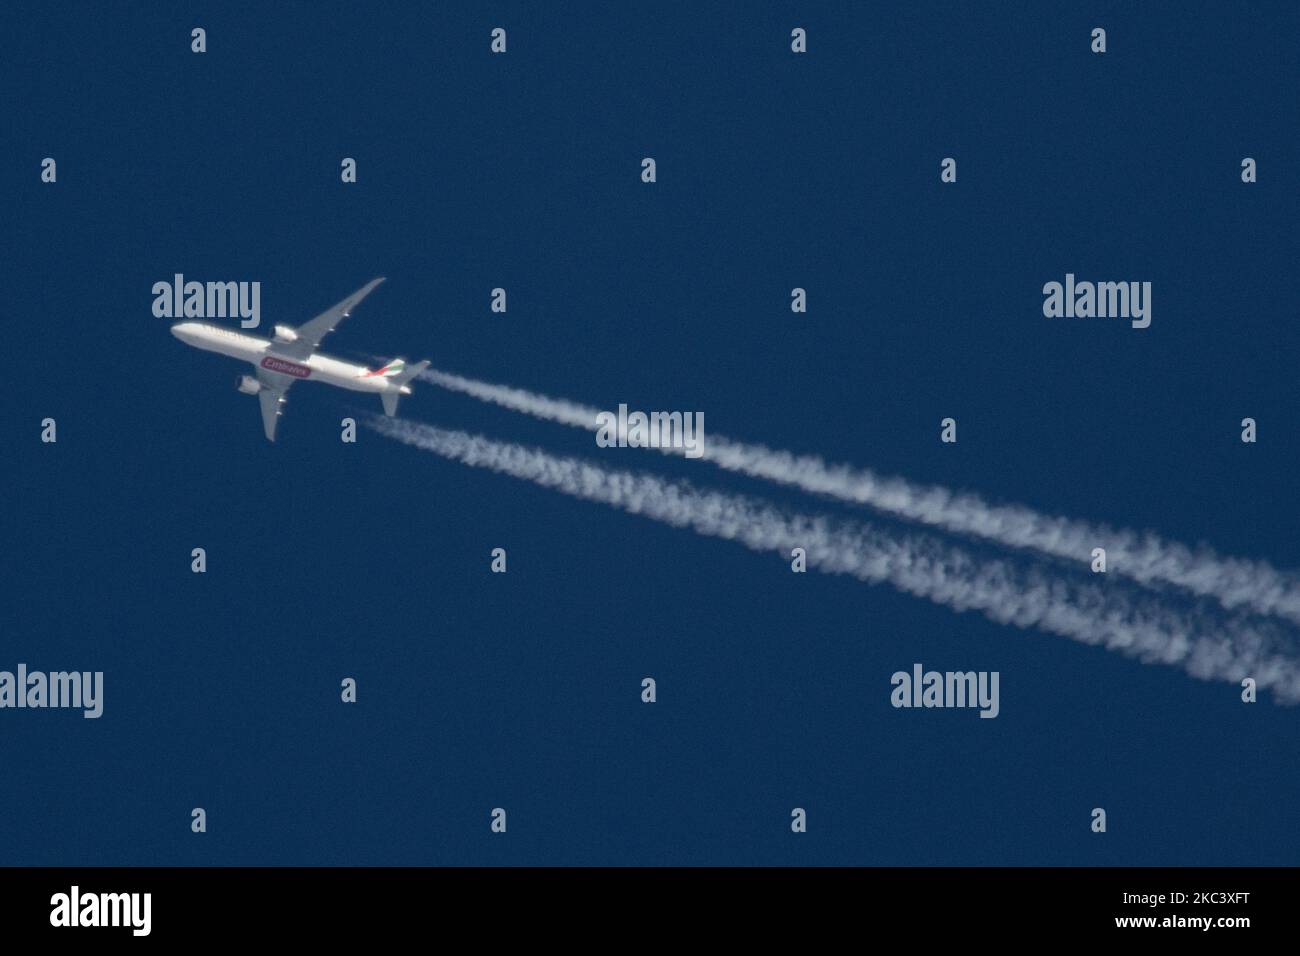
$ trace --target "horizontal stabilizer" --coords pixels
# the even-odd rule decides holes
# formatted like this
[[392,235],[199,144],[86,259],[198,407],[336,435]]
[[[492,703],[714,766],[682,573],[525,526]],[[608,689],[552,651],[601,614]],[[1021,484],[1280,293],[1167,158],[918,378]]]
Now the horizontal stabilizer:
[[390,417],[396,417],[399,398],[404,394],[410,394],[410,388],[405,384],[432,364],[426,359],[413,365],[407,365],[403,359],[397,358],[386,364],[380,371],[392,384],[389,389],[381,393],[385,414]]

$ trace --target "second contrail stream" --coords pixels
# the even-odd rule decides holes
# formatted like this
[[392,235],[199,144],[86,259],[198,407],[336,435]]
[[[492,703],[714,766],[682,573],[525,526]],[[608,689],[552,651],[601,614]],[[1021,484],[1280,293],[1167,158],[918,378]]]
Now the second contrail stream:
[[1028,563],[978,557],[926,533],[899,534],[882,528],[790,512],[751,498],[702,489],[646,473],[619,471],[511,443],[397,419],[371,415],[365,422],[379,433],[455,461],[520,478],[583,500],[598,502],[704,535],[737,541],[756,551],[790,552],[795,546],[806,549],[809,566],[828,573],[847,574],[868,582],[883,583],[958,611],[976,609],[994,621],[1023,628],[1038,628],[1090,644],[1099,644],[1146,661],[1178,666],[1199,678],[1238,681],[1248,675],[1286,701],[1300,700],[1300,669],[1293,639],[1268,622],[1256,622],[1233,614],[1208,616],[1176,610],[1152,595],[1131,594],[1119,587],[1079,582]]

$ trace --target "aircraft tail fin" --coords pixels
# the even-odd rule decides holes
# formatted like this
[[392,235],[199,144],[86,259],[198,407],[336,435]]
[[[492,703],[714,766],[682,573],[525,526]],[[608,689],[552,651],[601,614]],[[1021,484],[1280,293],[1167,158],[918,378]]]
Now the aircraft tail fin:
[[432,364],[426,360],[408,366],[403,359],[397,358],[386,364],[378,373],[388,378],[398,387],[381,393],[382,400],[385,414],[390,417],[396,416],[400,397],[404,394],[410,394],[410,388],[405,384]]
[[424,360],[409,366],[405,365],[404,360],[398,359],[394,364],[401,364],[403,367],[399,369],[393,377],[394,381],[400,385],[403,385],[410,380],[429,367],[430,361]]
[[399,376],[405,371],[406,365],[405,360],[400,358],[396,358],[387,362],[379,368],[373,371],[364,372],[366,377],[374,377],[393,378]]

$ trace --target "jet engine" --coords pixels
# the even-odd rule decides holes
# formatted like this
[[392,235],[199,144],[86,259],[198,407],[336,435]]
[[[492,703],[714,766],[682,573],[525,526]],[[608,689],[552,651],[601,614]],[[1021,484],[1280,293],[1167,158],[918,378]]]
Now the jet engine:
[[297,341],[298,336],[295,330],[291,327],[283,325],[276,325],[274,328],[274,335],[276,340],[281,342],[288,343]]
[[237,389],[242,393],[251,395],[256,394],[262,390],[262,385],[255,377],[247,375],[241,375],[237,381]]

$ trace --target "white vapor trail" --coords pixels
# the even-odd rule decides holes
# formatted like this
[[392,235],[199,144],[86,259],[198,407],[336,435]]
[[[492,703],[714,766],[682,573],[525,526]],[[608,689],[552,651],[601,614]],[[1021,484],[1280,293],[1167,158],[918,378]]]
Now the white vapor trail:
[[[1219,602],[1224,608],[1276,615],[1300,624],[1300,575],[1278,571],[1266,562],[1221,556],[1205,546],[1194,549],[1156,536],[1062,517],[1043,515],[1025,506],[991,504],[976,495],[879,476],[869,470],[827,462],[815,455],[799,455],[709,434],[703,443],[703,458],[724,469],[873,508],[885,514],[993,542],[1006,547],[1031,550],[1071,561],[1088,562],[1094,547],[1106,548],[1108,571],[1129,577],[1146,586],[1171,584]],[[565,425],[596,431],[598,410],[577,403],[430,369],[420,376],[423,380],[474,398]],[[680,448],[663,448],[665,452],[681,454]]]
[[774,551],[788,556],[793,547],[804,547],[809,566],[827,573],[850,575],[871,583],[883,583],[958,611],[976,609],[995,622],[1045,630],[1089,644],[1098,644],[1147,661],[1179,666],[1198,678],[1237,681],[1249,676],[1287,702],[1300,701],[1300,659],[1293,639],[1270,622],[1256,622],[1239,615],[1183,613],[1146,594],[1133,594],[1120,587],[1078,582],[1035,565],[977,557],[924,532],[900,534],[873,526],[789,512],[753,498],[703,489],[649,474],[614,470],[520,445],[383,416],[369,416],[365,422],[379,433],[457,462],[517,477],[586,501],[597,502],[708,536],[736,541],[756,551]]

